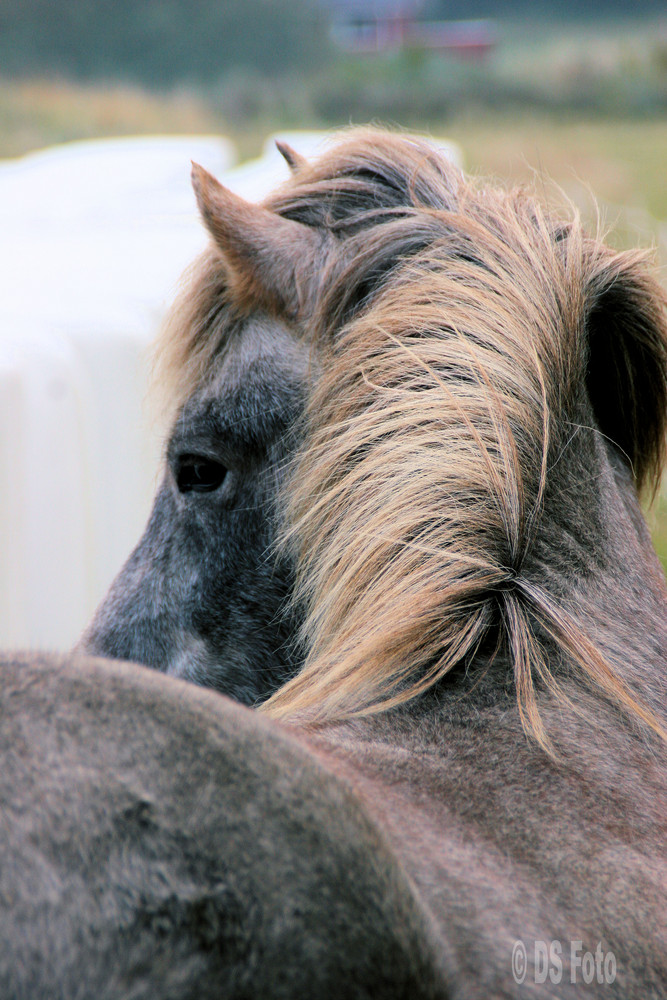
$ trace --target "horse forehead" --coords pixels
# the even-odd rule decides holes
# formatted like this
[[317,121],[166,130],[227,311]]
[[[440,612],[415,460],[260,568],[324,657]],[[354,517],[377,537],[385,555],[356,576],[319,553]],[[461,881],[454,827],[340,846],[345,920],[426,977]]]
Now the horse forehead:
[[306,383],[312,367],[309,348],[286,325],[272,317],[261,314],[250,318],[230,340],[219,365],[213,376],[201,392],[200,400],[220,399],[227,395],[240,393],[251,384],[260,396],[264,385],[268,391],[279,392],[282,387],[288,390]]
[[308,348],[291,330],[287,325],[272,317],[261,315],[252,318],[244,325],[239,335],[230,346],[226,361],[218,376],[227,379],[242,379],[249,369],[261,361],[279,373],[298,378],[306,376],[308,361]]

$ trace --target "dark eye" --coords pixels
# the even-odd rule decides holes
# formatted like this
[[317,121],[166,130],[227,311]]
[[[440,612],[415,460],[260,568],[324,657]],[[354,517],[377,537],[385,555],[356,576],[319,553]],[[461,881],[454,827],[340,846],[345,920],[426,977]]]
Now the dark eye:
[[228,470],[220,463],[203,456],[193,455],[181,455],[178,461],[175,478],[180,493],[193,492],[213,492],[220,487]]

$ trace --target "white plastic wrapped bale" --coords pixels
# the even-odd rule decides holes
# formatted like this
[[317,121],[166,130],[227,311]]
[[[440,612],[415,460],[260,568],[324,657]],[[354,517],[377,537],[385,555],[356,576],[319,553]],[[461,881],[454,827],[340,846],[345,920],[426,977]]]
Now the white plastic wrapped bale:
[[[318,154],[331,137],[323,132],[295,132],[269,137],[260,158],[231,169],[233,154],[230,144],[216,137],[154,137],[68,144],[0,165],[0,488],[0,646],[65,649],[72,645],[142,532],[156,485],[161,443],[144,404],[149,378],[149,349],[183,270],[205,245],[206,236],[197,216],[189,181],[190,159],[199,162],[245,198],[261,201],[289,172],[274,143],[280,137],[307,158]],[[444,140],[433,143],[459,164],[460,150]]]
[[0,646],[68,648],[74,641],[144,528],[155,484],[160,444],[143,408],[149,367],[148,350],[182,270],[204,245],[205,238],[195,212],[189,183],[190,159],[196,159],[220,176],[234,160],[231,145],[218,137],[153,137],[66,145],[0,164],[0,607]]

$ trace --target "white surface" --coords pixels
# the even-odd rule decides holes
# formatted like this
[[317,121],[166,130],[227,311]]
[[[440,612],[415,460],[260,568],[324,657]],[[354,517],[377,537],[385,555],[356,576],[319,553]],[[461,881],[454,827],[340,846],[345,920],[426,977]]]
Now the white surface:
[[222,176],[234,160],[231,145],[215,137],[146,138],[70,144],[0,164],[0,638],[0,646],[67,648],[73,643],[143,530],[156,482],[159,447],[143,409],[149,363],[148,348],[183,269],[202,248],[206,239],[197,218],[189,180],[191,158]]
[[[157,481],[160,446],[143,405],[149,376],[149,349],[181,273],[207,243],[190,188],[190,159],[199,162],[240,195],[261,201],[289,172],[271,136],[260,158],[232,169],[233,147],[218,137],[181,136],[110,140],[67,144],[0,165],[0,647],[67,648],[73,644],[144,529]],[[326,134],[300,132],[279,135],[305,157],[314,156],[326,140]],[[460,164],[459,149],[436,139],[435,144]]]

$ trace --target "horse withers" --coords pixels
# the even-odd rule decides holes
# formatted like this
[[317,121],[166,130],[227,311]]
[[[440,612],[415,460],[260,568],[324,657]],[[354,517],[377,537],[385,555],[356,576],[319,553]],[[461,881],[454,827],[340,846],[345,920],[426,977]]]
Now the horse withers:
[[[344,852],[356,841],[369,880],[361,896],[388,906],[360,932],[335,988],[377,995],[417,996],[408,980],[442,996],[661,997],[667,984],[666,943],[665,584],[639,507],[638,490],[656,487],[662,466],[667,393],[664,297],[639,254],[613,252],[572,218],[556,218],[524,192],[505,192],[469,181],[421,141],[370,132],[351,136],[311,166],[292,156],[293,179],[262,207],[247,205],[197,169],[194,188],[212,240],[167,331],[163,361],[176,415],[164,484],[146,535],[87,634],[86,649],[132,657],[263,706],[257,713],[138,667],[60,664],[61,698],[92,670],[89,722],[101,714],[114,730],[114,706],[124,703],[152,778],[162,782],[165,733],[176,725],[164,702],[182,704],[186,729],[192,704],[213,698],[219,717],[210,724],[224,748],[238,718],[246,728],[239,754],[260,761],[254,782],[224,782],[243,767],[234,750],[199,769],[202,727],[196,728],[177,778],[204,794],[238,880],[239,919],[222,916],[218,928],[251,927],[255,945],[303,911],[288,859],[296,850],[321,919],[317,944],[308,945],[312,913],[294,929],[308,952],[299,973],[286,961],[271,990],[287,982],[316,984],[320,960],[334,965],[342,943],[333,932],[327,945],[327,903],[352,927],[363,904],[342,878]],[[395,950],[401,973],[383,977],[370,957],[374,986],[359,971],[367,956],[390,950],[402,924],[387,885],[396,886],[417,953],[405,941]],[[55,849],[51,818],[59,800],[32,790],[23,809],[41,818],[34,865]],[[297,774],[295,795],[324,794],[326,804],[290,815],[278,792],[295,770],[283,740],[312,768]],[[159,852],[141,831],[125,849],[149,885],[161,885]],[[112,794],[96,784],[81,843],[92,844]],[[284,894],[282,909],[254,878],[269,865],[266,843]],[[89,736],[64,726],[76,757],[62,767],[74,782]],[[244,585],[263,586],[277,572],[281,586],[262,605]],[[34,777],[64,752],[63,735],[48,756],[30,757]],[[235,526],[252,524],[262,544],[240,550]],[[206,872],[212,854],[198,855],[195,818],[189,871]],[[377,881],[376,852],[366,834],[380,838],[387,877]],[[137,709],[132,691],[151,685],[151,704]],[[258,966],[238,953],[233,980]],[[30,732],[40,716],[28,703],[21,713]],[[117,929],[118,915],[107,900],[108,933]],[[62,953],[76,953],[75,926],[66,941]],[[186,918],[173,934],[193,941]],[[186,735],[175,735],[174,770]],[[226,601],[245,613],[227,617]],[[218,884],[236,888],[228,870]],[[168,789],[161,808],[179,797]]]

